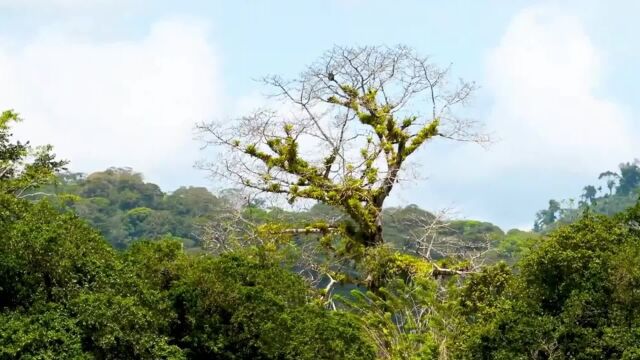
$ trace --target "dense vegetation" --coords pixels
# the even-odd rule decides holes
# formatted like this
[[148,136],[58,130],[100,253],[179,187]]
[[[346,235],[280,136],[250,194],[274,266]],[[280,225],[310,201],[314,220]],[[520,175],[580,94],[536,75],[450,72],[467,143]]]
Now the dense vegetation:
[[0,250],[0,306],[4,309],[0,323],[0,358],[98,358],[117,359],[140,358],[276,358],[299,359],[372,357],[373,351],[352,319],[345,313],[324,311],[302,279],[284,268],[272,257],[259,251],[248,251],[220,256],[187,256],[177,241],[139,242],[123,253],[116,252],[97,233],[73,214],[59,212],[45,201],[34,204],[4,196],[1,200],[4,213],[0,226],[3,236],[3,245]]
[[[413,206],[385,210],[387,237],[394,246],[380,247],[368,253],[360,269],[383,280],[375,291],[356,289],[349,295],[337,295],[328,303],[326,288],[316,289],[294,272],[297,254],[281,242],[240,248],[217,255],[185,253],[184,246],[198,221],[207,222],[229,201],[198,188],[183,188],[169,195],[129,170],[112,169],[85,177],[54,174],[66,164],[55,159],[48,149],[10,142],[9,125],[18,115],[5,111],[1,122],[0,153],[3,170],[0,198],[0,308],[0,359],[28,358],[142,358],[317,359],[350,358],[439,359],[596,358],[633,359],[640,356],[640,299],[635,290],[640,284],[640,205],[612,217],[589,213],[541,238],[513,229],[506,234],[491,224],[472,221],[451,221],[438,230],[437,243],[456,237],[466,244],[488,240],[499,245],[489,264],[471,272],[464,260],[443,252],[431,260],[420,256],[416,240],[407,235],[422,224],[439,225],[434,215]],[[303,213],[261,208],[254,202],[240,211],[265,222],[285,219],[291,224],[300,224],[312,217],[335,216],[338,210],[318,205]],[[135,213],[164,217],[165,230],[155,233],[153,223],[133,222]],[[108,237],[125,230],[124,241],[110,241],[125,251],[115,250],[89,223],[94,224]],[[438,272],[445,264],[456,273]],[[515,263],[514,267],[499,261],[501,256]],[[110,215],[119,220],[99,223]],[[44,185],[58,178],[57,186]],[[188,224],[188,231],[173,224]]]
[[177,241],[138,242],[125,252],[116,252],[93,230],[72,214],[60,212],[45,201],[34,204],[3,194],[1,230],[4,238],[0,250],[0,297],[3,310],[0,325],[0,358],[292,358],[374,358],[374,345],[391,358],[439,358],[446,352],[450,358],[504,359],[525,358],[609,358],[634,359],[639,353],[640,315],[637,310],[640,300],[635,290],[640,282],[640,207],[612,218],[590,215],[551,234],[521,262],[516,273],[503,264],[484,268],[481,272],[466,277],[461,288],[450,280],[431,278],[428,263],[389,252],[378,255],[390,257],[398,269],[408,263],[416,267],[410,282],[392,267],[388,268],[388,286],[378,292],[359,295],[356,300],[345,299],[346,309],[361,316],[356,320],[346,312],[325,310],[301,278],[280,266],[278,254],[252,250],[219,256],[186,255]]
[[617,214],[634,205],[638,199],[640,187],[640,161],[636,159],[632,162],[620,163],[618,171],[606,170],[597,177],[604,184],[598,185],[588,185],[584,186],[578,200],[571,198],[561,201],[550,199],[547,209],[540,210],[536,215],[536,220],[534,224],[534,230],[538,232],[546,232],[562,224],[570,223],[579,218],[582,213],[589,211],[600,214],[611,215]]
[[[273,193],[283,189],[271,186],[282,179],[267,173],[275,167],[301,180],[286,191],[289,198],[304,197],[320,201],[304,212],[266,206],[260,198],[243,198],[235,189],[213,194],[204,188],[184,187],[168,194],[130,169],[113,168],[87,175],[65,172],[66,161],[57,160],[49,146],[37,147],[12,140],[10,128],[20,118],[12,110],[0,114],[0,359],[574,359],[640,359],[640,204],[635,204],[635,192],[640,184],[640,164],[622,163],[619,173],[604,172],[609,192],[599,196],[597,187],[587,186],[579,206],[566,208],[552,200],[549,209],[539,211],[535,234],[514,229],[505,232],[491,223],[469,220],[455,220],[416,207],[383,208],[383,202],[397,178],[379,179],[373,162],[364,161],[364,178],[356,178],[352,167],[344,177],[330,177],[336,158],[328,157],[325,173],[299,156],[293,125],[283,127],[285,137],[264,136],[274,155],[230,141],[231,145],[269,165],[262,183],[246,183]],[[399,166],[410,153],[431,138],[442,135],[438,119],[418,126],[415,134],[408,130],[417,123],[413,116],[398,124],[391,103],[377,104],[376,91],[339,84],[332,72],[323,75],[342,99],[329,100],[334,105],[355,112],[357,119],[377,134],[379,140],[369,140],[364,157],[385,156],[389,167]],[[428,66],[400,48],[388,53],[415,66]],[[415,93],[427,90],[421,76],[405,79]]]
[[31,188],[50,179],[63,163],[53,161],[47,148],[34,153],[26,144],[9,143],[8,124],[18,119],[14,113],[6,112],[0,120],[0,157],[3,173],[0,197],[0,232],[2,239],[0,250],[0,359],[28,358],[33,359],[83,358],[90,359],[170,359],[191,358],[268,359],[373,358],[374,351],[351,316],[345,312],[326,312],[317,300],[312,289],[299,277],[281,266],[279,259],[256,248],[218,256],[187,256],[178,241],[138,242],[124,252],[117,252],[93,229],[75,215],[59,208],[46,199],[33,203],[20,197]]
[[224,209],[223,199],[216,197],[205,188],[199,187],[182,187],[169,194],[165,193],[155,184],[144,182],[141,174],[125,168],[111,168],[101,172],[93,173],[87,176],[79,173],[62,173],[55,185],[46,186],[36,191],[40,196],[55,195],[62,197],[63,203],[101,232],[115,248],[124,249],[135,239],[155,239],[170,236],[182,241],[186,247],[194,247],[198,241],[198,227],[212,220],[218,211]]
[[[33,192],[36,198],[47,197],[75,213],[96,229],[117,249],[124,249],[136,240],[143,239],[151,240],[171,238],[183,243],[186,249],[199,250],[207,239],[206,225],[231,217],[239,206],[245,219],[250,219],[256,223],[284,222],[303,226],[319,219],[336,219],[344,216],[337,209],[321,204],[316,204],[307,210],[291,211],[266,206],[264,202],[257,199],[249,201],[240,197],[237,190],[229,189],[215,195],[203,187],[182,187],[172,192],[163,192],[158,185],[144,181],[143,175],[128,168],[112,168],[87,175],[79,173],[62,173],[58,175],[55,184],[41,187]],[[456,237],[462,242],[472,244],[487,243],[494,248],[494,257],[513,262],[518,259],[521,251],[526,251],[526,243],[537,235],[515,229],[505,232],[491,223],[471,220],[442,219],[437,231],[440,243],[448,237]],[[404,252],[416,254],[417,250],[416,239],[426,226],[431,225],[437,216],[414,205],[403,207],[383,209],[384,238],[393,247]]]

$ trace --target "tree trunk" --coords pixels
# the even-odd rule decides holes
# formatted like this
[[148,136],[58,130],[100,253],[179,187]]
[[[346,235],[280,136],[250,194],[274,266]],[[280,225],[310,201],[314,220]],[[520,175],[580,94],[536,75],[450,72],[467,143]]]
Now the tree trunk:
[[364,241],[365,247],[372,247],[380,245],[384,243],[383,237],[382,226],[382,217],[380,213],[376,217],[375,225],[373,227],[369,226],[367,229],[363,229]]

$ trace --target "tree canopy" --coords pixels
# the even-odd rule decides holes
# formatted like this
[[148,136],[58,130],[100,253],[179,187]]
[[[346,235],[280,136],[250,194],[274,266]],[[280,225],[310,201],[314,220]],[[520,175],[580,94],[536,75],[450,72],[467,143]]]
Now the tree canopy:
[[305,211],[275,206],[263,198],[234,187],[215,194],[203,187],[183,187],[167,193],[130,168],[112,168],[90,174],[68,173],[47,144],[39,147],[13,140],[10,129],[21,118],[12,110],[0,114],[0,359],[407,359],[538,359],[640,359],[640,216],[640,161],[621,163],[617,170],[599,174],[605,184],[583,186],[579,200],[552,200],[537,214],[533,232],[514,229],[504,231],[490,222],[452,218],[447,211],[431,212],[414,205],[389,208],[383,206],[415,152],[436,139],[482,142],[488,140],[457,113],[476,87],[470,83],[449,81],[449,69],[437,67],[407,47],[393,47],[335,47],[291,81],[273,75],[264,79],[281,102],[277,111],[261,109],[234,122],[199,125],[205,143],[226,148],[223,157],[201,166],[261,194],[280,194],[292,203],[302,198],[313,201]]
[[202,165],[215,174],[261,192],[283,194],[291,203],[299,198],[312,199],[341,209],[356,222],[359,232],[344,238],[366,247],[382,244],[383,240],[381,211],[385,200],[401,177],[401,171],[409,158],[422,146],[436,138],[444,138],[469,141],[486,141],[485,137],[476,133],[472,123],[456,115],[455,110],[469,99],[475,87],[473,83],[449,81],[449,68],[440,68],[405,46],[382,47],[335,47],[327,52],[296,79],[286,80],[276,76],[265,77],[264,83],[274,90],[274,96],[284,102],[280,111],[261,109],[236,121],[204,124],[198,126],[206,143],[219,146],[229,151],[226,157]]
[[640,163],[637,159],[631,162],[624,162],[619,164],[618,171],[607,170],[599,174],[598,179],[605,183],[599,186],[591,185],[584,186],[580,196],[582,200],[577,203],[571,199],[559,201],[551,199],[547,209],[541,210],[537,213],[534,228],[537,232],[546,232],[562,224],[573,222],[580,218],[580,214],[585,211],[592,211],[597,213],[611,215],[619,213],[633,206],[638,200],[640,185]]

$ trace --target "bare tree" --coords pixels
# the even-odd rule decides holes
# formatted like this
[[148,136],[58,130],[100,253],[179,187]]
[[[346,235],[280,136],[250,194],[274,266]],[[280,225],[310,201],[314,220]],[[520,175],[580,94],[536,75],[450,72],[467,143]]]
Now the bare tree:
[[[418,256],[432,263],[434,276],[451,275],[462,275],[477,272],[484,264],[488,255],[493,249],[491,245],[491,238],[486,234],[482,236],[482,241],[471,241],[465,238],[451,227],[451,209],[445,209],[433,214],[419,215],[414,216],[407,225],[412,227],[409,240],[415,244],[415,251]],[[466,262],[464,269],[457,269],[441,268],[435,261],[439,258],[451,258]]]
[[[257,198],[250,192],[239,189],[224,189],[220,197],[221,202],[207,222],[196,226],[194,234],[199,240],[204,250],[217,254],[226,253],[253,246],[264,246],[268,244],[277,246],[284,235],[303,233],[308,234],[318,233],[317,229],[292,228],[288,227],[281,230],[282,226],[275,226],[285,221],[274,213],[276,212],[265,210],[269,208],[264,199]],[[265,225],[273,225],[279,229],[276,237],[273,233],[265,233]],[[268,219],[271,224],[265,224],[264,215],[268,214]]]
[[221,157],[200,165],[214,174],[257,191],[284,195],[291,204],[299,198],[312,199],[341,209],[357,223],[359,230],[347,238],[355,244],[367,247],[382,244],[381,210],[385,200],[399,180],[406,160],[426,143],[436,138],[485,143],[489,139],[478,132],[475,122],[456,116],[454,110],[466,103],[475,88],[475,84],[462,81],[451,82],[448,67],[440,68],[405,46],[345,47],[336,46],[294,79],[286,80],[278,76],[270,76],[262,79],[273,91],[270,98],[276,101],[279,110],[260,109],[237,120],[199,124],[199,129],[206,144],[227,150]]
[[[281,211],[269,211],[269,223],[262,222],[251,215],[251,210],[266,211],[262,209],[254,209],[256,199],[251,198],[251,194],[237,189],[232,189],[222,196],[222,203],[211,220],[198,226],[195,234],[199,239],[203,249],[211,253],[218,254],[226,253],[253,246],[270,247],[274,249],[281,248],[290,244],[290,236],[295,236],[295,252],[284,256],[288,264],[312,286],[321,290],[322,301],[329,307],[335,309],[332,297],[335,285],[345,278],[344,268],[349,267],[348,256],[339,256],[330,244],[324,241],[316,241],[317,238],[327,236],[329,240],[338,223],[343,219],[344,215],[337,213],[323,214],[319,216],[329,225],[325,228],[321,229],[310,227],[292,227],[288,221],[277,214]],[[264,231],[264,227],[273,228],[274,224],[277,229],[277,234]]]
[[257,224],[246,218],[241,209],[237,209],[230,207],[219,209],[217,216],[212,220],[197,227],[196,234],[204,250],[216,254],[226,253],[253,245],[264,245],[264,240],[259,235],[257,231]]
[[410,241],[415,243],[416,250],[416,254],[421,257],[428,260],[433,260],[434,254],[443,255],[444,251],[439,248],[442,230],[450,230],[450,221],[449,221],[451,209],[445,209],[432,214],[428,213],[423,215],[419,215],[413,216],[408,225],[413,228],[409,233]]

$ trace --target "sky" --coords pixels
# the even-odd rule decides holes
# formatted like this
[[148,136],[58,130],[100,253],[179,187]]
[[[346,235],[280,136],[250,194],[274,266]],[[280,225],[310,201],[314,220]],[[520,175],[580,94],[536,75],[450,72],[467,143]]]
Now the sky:
[[215,1],[111,0],[0,0],[0,109],[14,108],[26,120],[17,126],[14,134],[35,144],[51,143],[60,157],[70,160],[70,171],[95,172],[111,166],[127,166],[143,173],[146,179],[169,191],[183,185],[201,185],[213,188],[219,186],[193,164],[216,155],[194,138],[194,124],[238,115],[260,101],[265,90],[254,80],[270,73],[292,78],[333,45],[407,45],[443,65],[452,64],[453,75],[475,82],[480,86],[464,113],[483,123],[495,141],[488,149],[470,144],[435,142],[424,147],[413,161],[421,176],[415,181],[401,184],[387,204],[397,206],[414,203],[431,210],[454,208],[461,217],[494,222],[504,228],[531,228],[537,210],[545,207],[549,199],[577,198],[583,186],[598,183],[597,174],[640,156],[640,105],[637,101],[640,88],[640,43],[635,40],[640,28],[635,17],[640,9],[639,1],[414,0],[383,1],[367,0],[264,1],[254,0]]

